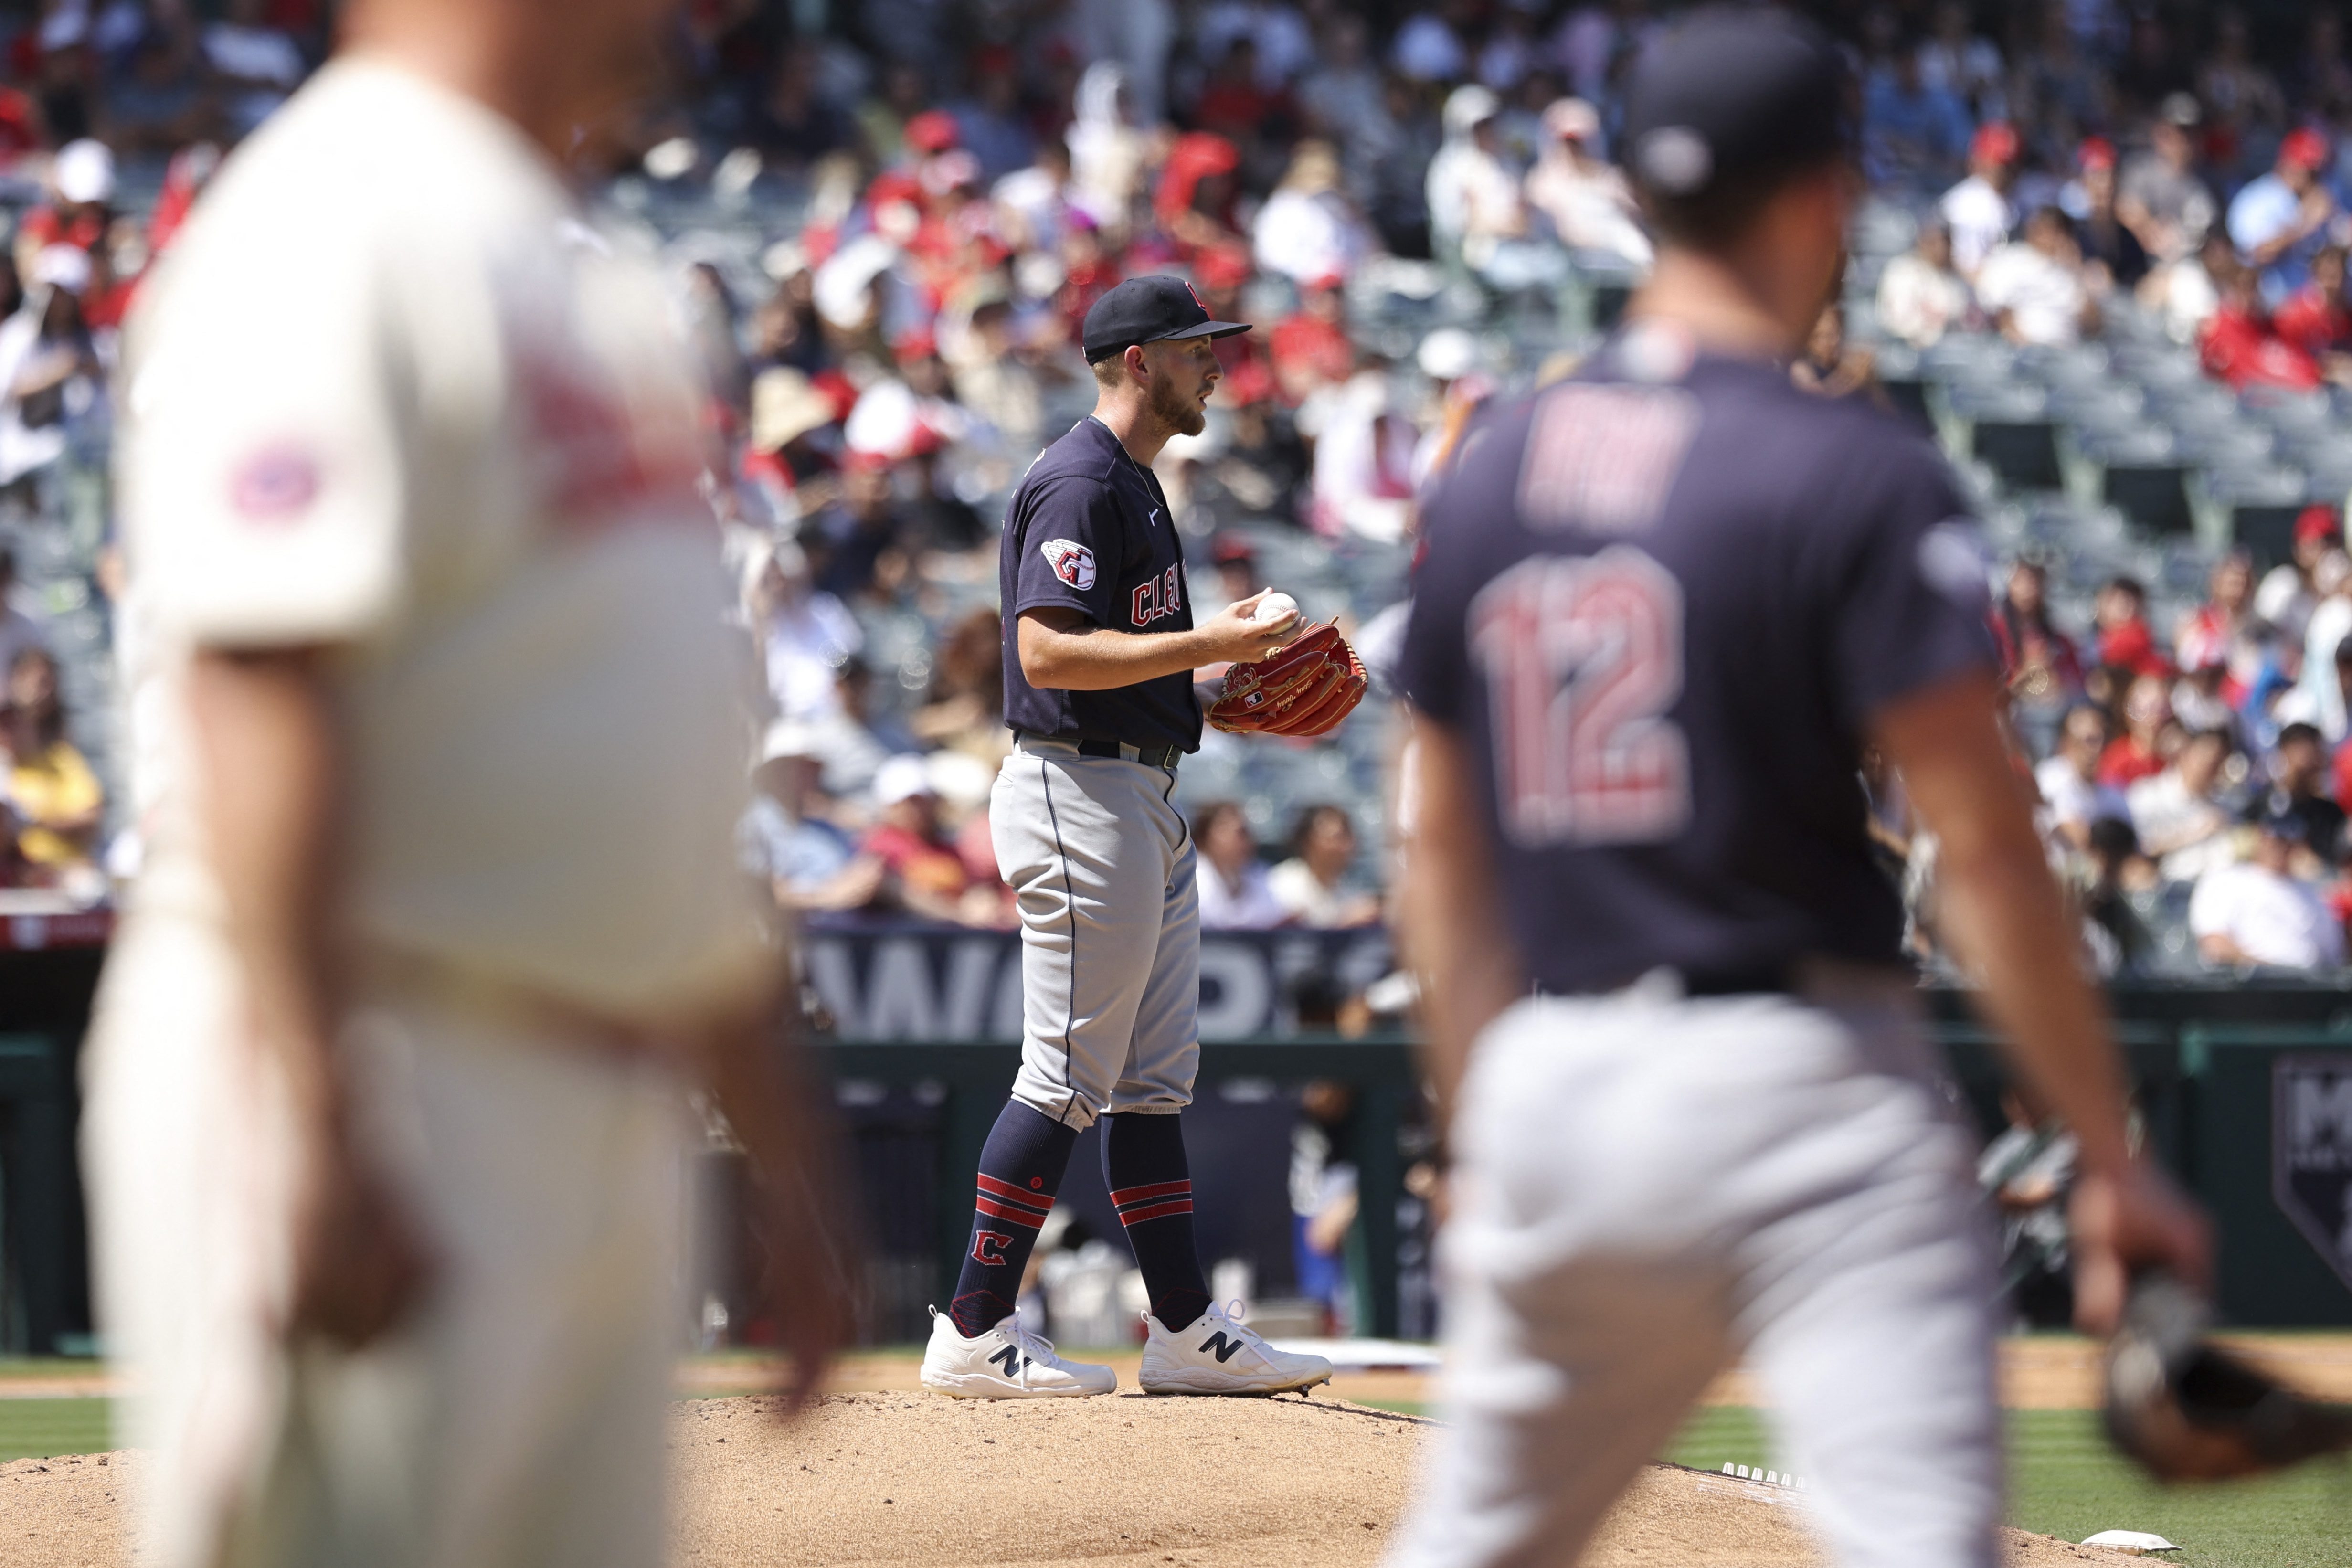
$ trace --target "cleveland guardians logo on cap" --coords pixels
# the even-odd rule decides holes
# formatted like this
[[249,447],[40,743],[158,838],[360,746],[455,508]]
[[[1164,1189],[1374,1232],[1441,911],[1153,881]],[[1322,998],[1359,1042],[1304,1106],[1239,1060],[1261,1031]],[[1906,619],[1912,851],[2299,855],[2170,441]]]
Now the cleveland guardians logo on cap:
[[1091,589],[1097,579],[1097,568],[1095,559],[1090,550],[1072,541],[1056,539],[1045,542],[1040,545],[1041,552],[1058,579],[1081,591]]

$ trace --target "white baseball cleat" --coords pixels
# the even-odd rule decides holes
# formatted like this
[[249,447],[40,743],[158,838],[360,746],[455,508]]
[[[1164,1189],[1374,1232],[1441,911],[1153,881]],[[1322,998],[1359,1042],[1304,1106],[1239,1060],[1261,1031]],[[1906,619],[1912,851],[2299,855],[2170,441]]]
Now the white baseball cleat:
[[974,1338],[964,1338],[950,1317],[931,1308],[932,1330],[919,1375],[924,1387],[955,1398],[1024,1398],[1097,1395],[1112,1393],[1118,1385],[1115,1371],[1109,1366],[1065,1361],[1055,1352],[1050,1341],[1020,1328],[1012,1316]]
[[1279,1352],[1219,1305],[1213,1304],[1181,1332],[1171,1333],[1148,1311],[1142,1315],[1148,1332],[1139,1379],[1145,1393],[1153,1394],[1260,1395],[1306,1388],[1330,1380],[1332,1364],[1321,1356]]

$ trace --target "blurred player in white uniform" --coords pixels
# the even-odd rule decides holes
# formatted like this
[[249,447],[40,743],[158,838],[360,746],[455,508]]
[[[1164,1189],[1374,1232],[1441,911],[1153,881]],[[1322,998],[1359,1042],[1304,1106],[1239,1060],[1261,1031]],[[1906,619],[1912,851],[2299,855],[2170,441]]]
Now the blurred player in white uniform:
[[157,735],[150,855],[104,980],[90,1054],[86,1143],[105,1332],[133,1389],[125,1437],[154,1456],[142,1492],[147,1560],[163,1564],[656,1564],[663,1554],[661,1415],[677,1343],[684,1082],[698,1075],[762,1173],[766,1241],[794,1268],[782,1318],[808,1378],[840,1334],[841,1298],[816,1208],[798,1198],[811,1142],[773,1017],[772,973],[730,859],[748,742],[716,524],[694,489],[704,461],[693,373],[651,272],[588,237],[559,159],[637,90],[669,6],[645,0],[360,0],[343,16],[344,51],[232,157],[147,290],[131,334],[124,488],[131,584]]
[[1942,1095],[1901,948],[1900,902],[1872,862],[1856,762],[1871,742],[1896,763],[1940,849],[1941,926],[2023,1071],[2078,1135],[2077,1297],[2085,1328],[2112,1328],[2129,1263],[2204,1271],[2202,1221],[2126,1144],[2120,1070],[1997,728],[1984,563],[1946,467],[1928,443],[1863,404],[1801,394],[1784,368],[1839,281],[1853,178],[1842,58],[1817,31],[1765,7],[1702,10],[1646,48],[1630,80],[1622,144],[1662,242],[1657,268],[1620,329],[1564,382],[1477,414],[1429,493],[1401,677],[1412,706],[1419,769],[1402,907],[1457,1172],[1445,1236],[1448,1428],[1391,1560],[1395,1568],[1497,1568],[1574,1563],[1610,1505],[1727,1359],[1746,1354],[1769,1393],[1777,1437],[1844,1568],[1992,1568],[2001,1492],[1987,1250],[1974,1215],[1973,1143]]

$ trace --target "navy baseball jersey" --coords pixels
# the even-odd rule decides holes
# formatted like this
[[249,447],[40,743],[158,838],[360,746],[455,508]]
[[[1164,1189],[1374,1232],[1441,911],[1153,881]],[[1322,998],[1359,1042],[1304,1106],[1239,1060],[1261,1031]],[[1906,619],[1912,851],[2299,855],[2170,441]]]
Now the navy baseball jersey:
[[1612,989],[1662,965],[1717,989],[1776,989],[1800,955],[1899,962],[1899,899],[1869,856],[1857,768],[1867,719],[1884,705],[1976,665],[1990,666],[1982,550],[1941,458],[1927,442],[1873,408],[1799,393],[1773,364],[1696,353],[1671,328],[1636,327],[1607,344],[1576,377],[1479,417],[1424,503],[1425,546],[1402,658],[1402,682],[1417,709],[1462,734],[1475,763],[1507,921],[1538,987],[1562,994]]
[[1003,617],[1003,668],[1006,722],[1016,730],[1047,737],[1120,741],[1145,746],[1173,744],[1189,752],[1198,747],[1202,718],[1188,670],[1108,690],[1038,689],[1025,680],[1017,652],[1018,616],[1024,611],[1055,605],[1076,609],[1098,626],[1139,636],[1193,628],[1181,545],[1164,494],[1151,473],[1129,456],[1108,428],[1090,415],[1044,451],[1024,475],[1009,503],[1001,541],[1000,583]]

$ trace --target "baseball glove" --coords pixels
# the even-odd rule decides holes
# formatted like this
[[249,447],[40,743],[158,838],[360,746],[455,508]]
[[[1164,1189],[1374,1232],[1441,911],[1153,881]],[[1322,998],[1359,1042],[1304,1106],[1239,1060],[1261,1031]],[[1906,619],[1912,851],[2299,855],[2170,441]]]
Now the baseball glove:
[[1222,693],[1207,710],[1208,721],[1219,731],[1301,736],[1321,735],[1335,728],[1361,700],[1369,684],[1362,664],[1332,624],[1314,626],[1302,636],[1256,661],[1232,664],[1223,679]]
[[2106,1429],[2117,1447],[2162,1482],[2220,1479],[2280,1469],[2315,1456],[2352,1448],[2352,1410],[2306,1400],[2203,1337],[2210,1314],[2200,1300],[2169,1275],[2151,1272],[2135,1282],[2122,1325],[2110,1343],[2105,1366],[2104,1412]]

